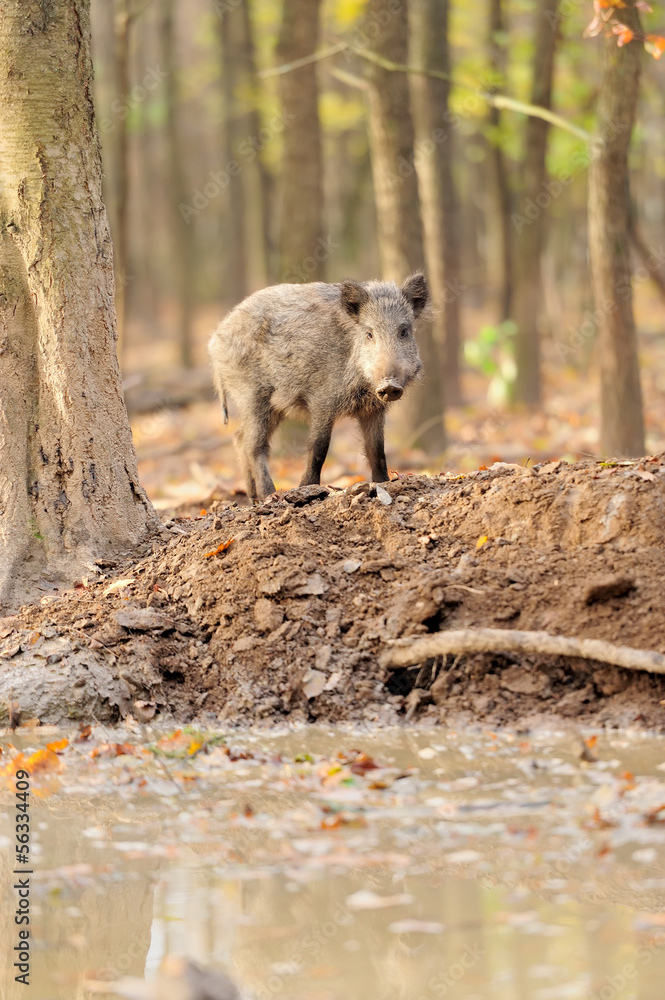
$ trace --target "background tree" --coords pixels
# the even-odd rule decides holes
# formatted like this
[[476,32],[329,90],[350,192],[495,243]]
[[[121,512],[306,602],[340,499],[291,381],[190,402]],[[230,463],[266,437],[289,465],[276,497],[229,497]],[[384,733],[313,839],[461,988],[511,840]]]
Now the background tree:
[[[489,264],[498,292],[498,312],[500,321],[511,319],[513,291],[513,233],[510,221],[512,206],[512,197],[508,167],[502,141],[502,113],[496,106],[490,106],[487,113],[489,146],[489,188],[487,200],[487,226],[490,237]],[[488,45],[490,72],[489,92],[496,92],[504,88],[507,75],[507,44],[508,38],[504,9],[504,0],[489,0],[488,21],[489,26]]]
[[104,553],[136,543],[157,520],[139,482],[130,430],[122,397],[116,351],[116,326],[111,244],[101,192],[101,165],[91,90],[89,3],[84,0],[60,0],[59,4],[26,6],[21,0],[5,0],[0,19],[0,408],[0,594],[5,599],[24,576],[74,579]]
[[619,35],[620,45],[612,34],[604,40],[604,67],[598,101],[596,129],[589,175],[589,245],[596,309],[603,317],[599,327],[598,355],[600,371],[601,406],[601,449],[604,454],[616,456],[641,456],[645,450],[642,398],[632,290],[632,272],[630,260],[630,188],[628,154],[636,114],[639,92],[641,45],[634,35],[643,37],[638,10],[633,0],[627,0],[620,12],[624,33]]
[[[530,405],[538,405],[541,401],[539,321],[542,317],[542,296],[541,257],[544,245],[547,217],[541,210],[536,218],[528,220],[514,237],[514,265],[512,317],[517,325],[516,348],[517,377],[516,386],[516,399]],[[531,103],[544,108],[551,108],[552,87],[557,36],[556,17],[558,0],[543,0],[535,12],[534,49],[532,67]],[[524,204],[529,201],[537,205],[539,196],[545,195],[546,163],[549,123],[534,116],[528,116],[524,126],[524,151],[520,197]]]
[[[411,81],[416,139],[420,151],[416,158],[428,273],[432,287],[434,307],[433,332],[441,356],[443,368],[444,393],[447,405],[454,406],[461,402],[460,365],[460,347],[461,248],[460,213],[453,168],[456,151],[455,130],[448,125],[450,80],[413,74]],[[412,0],[411,11],[413,65],[426,69],[434,69],[450,78],[449,15],[450,5],[448,0]]]
[[[189,197],[184,158],[186,150],[179,122],[179,103],[178,68],[176,47],[177,35],[174,19],[174,0],[163,0],[161,25],[165,80],[168,181],[170,190],[171,254],[175,276],[177,319],[176,333],[179,350],[180,363],[185,369],[193,366],[192,330],[195,289],[194,248],[193,231],[189,220],[184,217],[178,206],[186,203]],[[237,253],[242,258],[242,246]]]
[[[325,252],[323,248],[323,160],[318,105],[317,64],[311,63],[282,76],[280,82],[284,129],[281,186],[281,225],[280,280],[285,281],[321,280],[325,273]],[[320,28],[320,0],[284,0],[281,28],[277,50],[279,62],[287,63],[310,56],[317,49]]]
[[[414,164],[414,131],[410,104],[409,83],[406,74],[387,69],[376,63],[368,63],[369,134],[377,218],[377,231],[382,278],[401,283],[410,272],[424,268],[425,262],[417,176]],[[408,437],[434,453],[445,447],[441,361],[434,342],[431,323],[420,322],[418,342],[427,374],[426,381],[409,391],[402,406],[402,418]],[[369,0],[365,23],[380,25],[379,30],[372,32],[371,49],[379,58],[403,66],[408,62],[409,32],[407,8],[403,3],[387,13],[382,0]]]

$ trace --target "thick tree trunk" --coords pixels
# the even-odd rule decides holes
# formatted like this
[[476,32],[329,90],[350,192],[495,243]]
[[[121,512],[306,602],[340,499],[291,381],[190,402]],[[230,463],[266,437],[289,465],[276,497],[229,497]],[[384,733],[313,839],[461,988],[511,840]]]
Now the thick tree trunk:
[[[501,123],[501,111],[490,106],[488,120],[493,134],[490,138],[489,170],[490,174],[489,209],[487,216],[490,232],[491,273],[495,274],[495,283],[499,293],[499,317],[501,321],[511,318],[513,291],[513,245],[511,225],[511,215],[512,199],[505,157],[498,138],[498,133]],[[490,0],[489,18],[490,32],[489,45],[490,63],[493,73],[505,78],[506,60],[506,49],[498,42],[506,30],[503,9],[503,0]]]
[[[428,271],[432,288],[434,307],[434,337],[442,357],[445,398],[447,405],[458,405],[461,401],[459,352],[460,348],[461,245],[459,204],[452,169],[455,147],[455,131],[446,126],[450,86],[448,81],[413,75],[411,82],[418,154],[416,158]],[[411,3],[413,63],[423,68],[437,70],[450,75],[450,59],[448,38],[449,0],[415,0]]]
[[164,0],[161,25],[166,95],[167,175],[170,189],[168,198],[171,220],[172,259],[175,270],[175,288],[177,296],[177,338],[181,366],[189,369],[194,365],[192,338],[194,299],[195,252],[192,228],[188,219],[186,222],[178,206],[188,202],[190,194],[186,180],[184,158],[185,152],[178,121],[179,88],[177,82],[177,63],[175,51],[174,0]]
[[135,544],[158,520],[139,483],[117,360],[112,250],[101,190],[101,163],[92,102],[89,0],[61,0],[56,4],[26,6],[23,0],[4,0],[0,22],[0,599],[9,599],[11,586],[39,574],[70,581],[110,550]]
[[[369,134],[377,218],[377,226],[382,278],[401,283],[410,272],[424,267],[424,251],[417,178],[414,163],[414,130],[410,106],[408,77],[404,74],[388,70],[371,63],[367,71],[369,83]],[[431,453],[440,452],[445,446],[441,361],[433,337],[431,323],[420,322],[418,341],[425,368],[425,381],[409,390],[400,406],[407,440],[420,444]],[[383,26],[370,43],[377,54],[398,64],[408,62],[408,17],[405,3],[388,12],[383,0],[370,0],[367,10],[368,23]]]
[[[641,43],[633,40],[619,49],[613,36],[605,40],[604,68],[598,104],[596,133],[589,177],[589,247],[596,311],[603,316],[599,328],[598,351],[601,382],[601,449],[604,454],[615,456],[639,456],[645,452],[644,430],[637,341],[633,310],[630,256],[630,203],[628,153],[639,93]],[[637,33],[641,32],[639,15],[634,6],[619,10],[621,20]]]
[[[130,278],[128,267],[129,245],[129,138],[127,114],[119,114],[117,118],[115,156],[115,213],[114,217],[116,309],[118,337],[118,355],[122,365],[126,348],[126,331],[128,312],[128,285]],[[115,72],[116,99],[121,102],[126,101],[130,90],[129,53],[132,16],[129,7],[131,0],[110,0],[116,5],[114,22],[115,38],[114,66]]]
[[[541,269],[541,258],[544,245],[546,216],[542,209],[537,217],[522,225],[514,243],[514,268],[512,317],[517,324],[516,355],[517,368],[516,399],[529,405],[538,405],[541,400],[539,320],[543,300]],[[536,11],[535,42],[531,103],[550,109],[557,32],[554,27],[558,0],[542,0]],[[523,164],[522,203],[532,202],[539,206],[548,193],[545,188],[546,176],[546,157],[549,126],[547,122],[531,116],[525,120],[525,148]]]
[[[323,230],[323,167],[321,134],[318,109],[317,65],[313,63],[281,76],[282,107],[284,120],[281,192],[281,220],[280,279],[292,282],[320,280],[324,277],[327,252]],[[320,26],[320,0],[284,0],[283,15],[277,54],[279,63],[286,63],[311,55],[317,48]]]

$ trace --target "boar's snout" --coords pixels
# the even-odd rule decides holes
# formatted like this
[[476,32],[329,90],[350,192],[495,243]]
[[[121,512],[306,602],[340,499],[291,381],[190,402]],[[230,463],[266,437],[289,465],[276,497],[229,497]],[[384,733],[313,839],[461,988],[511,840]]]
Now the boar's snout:
[[376,392],[381,401],[385,403],[394,401],[400,399],[403,394],[403,388],[395,379],[389,379],[381,382],[376,388]]

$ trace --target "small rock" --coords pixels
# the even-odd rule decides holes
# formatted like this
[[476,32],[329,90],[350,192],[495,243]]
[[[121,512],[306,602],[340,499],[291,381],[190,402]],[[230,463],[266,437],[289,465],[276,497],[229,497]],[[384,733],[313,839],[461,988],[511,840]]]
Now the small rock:
[[151,608],[127,608],[116,611],[114,615],[117,624],[127,629],[139,631],[164,630],[174,629],[174,622],[165,615]]
[[331,691],[335,689],[338,685],[342,677],[341,673],[335,670],[330,676],[326,682],[324,686],[324,691]]
[[606,665],[597,669],[593,675],[593,682],[598,691],[604,696],[608,697],[622,692],[630,685],[630,675],[626,672],[613,665]]
[[502,671],[500,679],[501,687],[511,692],[521,694],[542,695],[550,688],[549,678],[543,673],[529,671],[519,665],[514,665]]
[[0,651],[0,658],[4,658],[9,659],[16,655],[20,652],[21,648],[20,642],[13,642]]
[[254,604],[254,617],[257,628],[260,632],[272,632],[280,626],[284,619],[284,612],[280,606],[266,598],[261,598]]
[[343,565],[343,571],[349,574],[356,572],[361,566],[361,561],[353,560],[347,560]]
[[392,504],[392,498],[388,492],[380,485],[376,484],[375,487],[376,491],[376,495],[379,500],[382,504],[387,506]]
[[292,593],[296,596],[309,596],[307,595],[318,596],[323,594],[329,589],[329,585],[325,581],[319,573],[314,573],[308,577],[303,585],[292,590]]
[[316,668],[320,670],[325,670],[329,665],[332,653],[332,647],[326,644],[319,647],[316,654],[315,661]]
[[330,492],[327,487],[316,485],[309,485],[296,488],[288,491],[283,495],[283,499],[295,506],[299,507],[304,506],[317,500],[326,498]]
[[327,679],[326,675],[320,671],[315,669],[309,669],[302,678],[302,690],[308,700],[315,698],[322,693]]
[[366,481],[362,481],[354,484],[348,488],[346,492],[351,496],[354,497],[361,495],[374,495],[373,485]]
[[153,718],[156,712],[156,703],[139,700],[135,700],[133,703],[133,710],[135,718],[142,723],[147,723]]
[[509,606],[494,613],[494,617],[495,621],[504,622],[512,620],[520,614],[519,610],[515,607]]
[[634,579],[625,575],[615,575],[599,579],[589,584],[585,589],[583,593],[583,600],[584,604],[589,605],[606,601],[616,597],[623,597],[636,587]]
[[257,638],[252,636],[243,636],[234,642],[232,648],[234,652],[245,652],[254,648],[258,642]]

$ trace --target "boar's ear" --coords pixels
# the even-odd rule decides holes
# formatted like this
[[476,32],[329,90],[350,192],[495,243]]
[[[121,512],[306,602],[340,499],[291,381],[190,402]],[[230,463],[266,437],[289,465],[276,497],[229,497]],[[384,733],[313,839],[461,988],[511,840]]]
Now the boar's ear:
[[402,287],[402,291],[406,298],[412,306],[415,317],[418,317],[429,301],[430,296],[428,283],[426,277],[421,273],[415,273],[406,279]]
[[368,300],[369,296],[364,287],[360,284],[354,281],[347,280],[342,283],[341,288],[341,300],[343,308],[352,316],[357,318],[363,304]]

